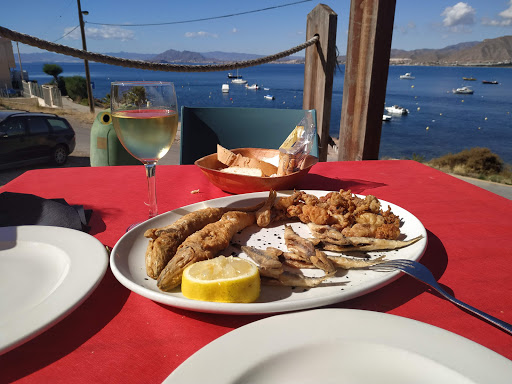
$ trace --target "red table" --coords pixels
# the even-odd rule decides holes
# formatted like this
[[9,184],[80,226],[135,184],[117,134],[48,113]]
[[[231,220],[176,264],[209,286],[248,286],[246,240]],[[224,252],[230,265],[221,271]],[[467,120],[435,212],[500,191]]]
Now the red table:
[[[213,340],[236,328],[264,317],[205,314],[172,308],[154,302],[129,291],[108,271],[99,286],[83,304],[61,322],[34,339],[0,357],[0,382],[57,383],[160,383],[189,356]],[[428,232],[428,247],[421,261],[430,269],[442,285],[462,300],[512,324],[512,249],[509,243],[512,232],[512,202],[508,200],[416,162],[391,160],[387,161],[334,162],[316,164],[297,188],[330,190],[349,189],[358,194],[370,194],[403,207],[420,219]],[[80,204],[93,211],[90,234],[112,248],[129,224],[146,219],[147,209],[143,202],[147,194],[144,169],[139,167],[66,168],[29,171],[2,187],[0,191],[31,193],[46,198],[64,198],[71,204]],[[385,312],[421,321],[466,337],[508,358],[512,359],[512,336],[460,309],[429,291],[426,286],[405,275],[386,287],[365,296],[331,306]],[[196,166],[159,166],[157,173],[158,202],[161,213],[185,205],[228,195],[209,183]],[[199,188],[200,193],[190,194]]]

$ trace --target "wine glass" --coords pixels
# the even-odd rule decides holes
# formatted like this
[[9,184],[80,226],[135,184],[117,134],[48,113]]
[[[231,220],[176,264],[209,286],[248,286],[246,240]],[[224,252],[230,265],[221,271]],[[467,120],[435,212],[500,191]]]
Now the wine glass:
[[176,136],[178,123],[177,103],[174,84],[170,82],[148,81],[121,81],[111,83],[111,114],[114,128],[121,143],[128,152],[144,164],[147,178],[149,202],[149,218],[155,217],[158,213],[156,191],[156,183],[155,174],[157,161],[163,157],[169,150]]

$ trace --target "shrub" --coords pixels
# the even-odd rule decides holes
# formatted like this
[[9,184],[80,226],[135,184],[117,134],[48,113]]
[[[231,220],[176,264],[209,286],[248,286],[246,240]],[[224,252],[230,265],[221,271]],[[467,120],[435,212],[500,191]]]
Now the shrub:
[[442,169],[448,169],[459,173],[463,172],[468,174],[479,175],[489,175],[499,173],[503,170],[504,164],[498,155],[495,154],[488,148],[475,147],[467,150],[464,150],[456,154],[449,154],[430,161],[430,165]]
[[73,76],[71,77],[64,77],[65,86],[68,96],[76,102],[81,102],[83,99],[88,100],[87,91],[87,87],[86,78],[79,76]]

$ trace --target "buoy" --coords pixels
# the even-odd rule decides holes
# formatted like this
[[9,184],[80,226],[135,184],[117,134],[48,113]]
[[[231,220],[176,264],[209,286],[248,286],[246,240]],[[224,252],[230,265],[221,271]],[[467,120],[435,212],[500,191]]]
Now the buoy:
[[418,107],[417,109],[419,112],[420,108],[420,107]]
[[461,100],[462,104],[464,101],[465,100]]
[[442,116],[442,113],[440,113],[440,116]]
[[484,120],[487,120],[488,118],[486,116]]
[[429,127],[427,125],[426,130],[429,130]]
[[414,85],[411,85],[411,88],[414,88]]

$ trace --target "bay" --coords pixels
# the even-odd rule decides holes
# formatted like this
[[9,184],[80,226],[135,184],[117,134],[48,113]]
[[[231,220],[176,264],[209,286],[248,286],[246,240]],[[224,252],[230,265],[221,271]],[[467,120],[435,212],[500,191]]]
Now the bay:
[[[410,113],[405,116],[394,116],[390,122],[383,122],[379,158],[410,158],[420,156],[427,160],[474,147],[488,147],[507,163],[512,164],[512,106],[511,102],[512,68],[496,67],[444,67],[422,66],[391,66],[388,75],[386,98],[386,106],[399,105],[408,109]],[[158,80],[175,82],[179,106],[219,107],[289,108],[301,109],[305,65],[291,64],[266,64],[239,70],[250,85],[255,83],[270,90],[248,90],[242,85],[230,84],[230,91],[227,95],[221,92],[222,84],[228,82],[227,72],[161,72],[127,68],[90,62],[91,80],[94,84],[94,98],[102,98],[110,92],[111,81],[136,80]],[[340,66],[334,79],[330,134],[337,139],[339,132],[344,74],[344,66]],[[25,63],[22,68],[28,71],[31,80],[36,80],[43,85],[52,79],[41,70],[44,63]],[[85,76],[83,63],[59,63],[63,70],[62,76]],[[452,89],[470,85],[474,91],[473,95],[452,94]],[[400,80],[399,76],[407,72],[413,73],[415,80]],[[499,85],[482,84],[482,80],[497,80]],[[462,77],[475,77],[477,81],[464,81]],[[265,94],[272,94],[276,100],[264,99]]]

